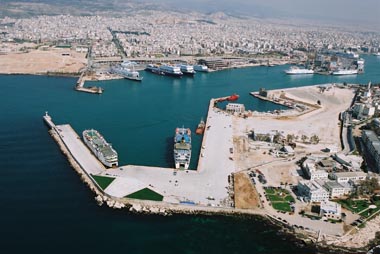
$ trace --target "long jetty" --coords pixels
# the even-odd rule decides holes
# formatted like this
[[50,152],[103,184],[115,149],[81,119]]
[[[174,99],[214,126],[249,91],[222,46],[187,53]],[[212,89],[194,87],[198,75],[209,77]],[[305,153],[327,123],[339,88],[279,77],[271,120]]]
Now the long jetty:
[[[208,158],[201,172],[193,170],[180,170],[173,176],[173,168],[166,168],[128,165],[116,168],[106,169],[90,151],[70,125],[66,124],[60,125],[56,125],[46,111],[43,119],[50,129],[50,133],[59,146],[62,152],[67,156],[70,163],[83,180],[97,196],[96,200],[100,203],[106,202],[108,206],[116,208],[128,207],[132,211],[157,213],[161,214],[174,213],[228,213],[263,214],[263,211],[241,211],[230,206],[223,206],[217,205],[221,199],[227,197],[227,177],[234,168],[230,166],[223,170],[219,167],[212,167],[212,158],[216,155],[217,149],[212,149],[210,144],[206,144],[209,148],[205,153]],[[155,201],[126,198],[127,194],[138,188],[142,189],[149,188],[165,196],[163,201]],[[102,189],[93,176],[108,177],[115,178],[113,183],[109,187]],[[217,128],[224,129],[223,125],[219,127],[215,125],[215,113],[213,110],[213,99],[210,104],[210,109],[214,114],[211,122],[215,131]],[[187,198],[180,200],[173,199],[171,193],[178,197],[188,195]],[[193,183],[202,184],[201,188],[194,190]],[[226,162],[217,162],[227,165],[232,163],[227,157]],[[218,133],[212,133],[211,139],[218,137]],[[173,186],[168,185],[168,180],[172,178]],[[137,177],[141,176],[142,172],[147,176],[142,179]],[[178,187],[177,181],[181,183],[183,187]],[[219,179],[215,184],[213,178]],[[197,201],[191,202],[196,198],[201,201]],[[210,191],[215,193],[208,194]],[[187,199],[190,203],[186,204]],[[222,119],[223,115],[218,117]]]
[[103,89],[100,87],[95,87],[97,86],[91,87],[84,87],[86,74],[87,73],[83,72],[78,79],[77,84],[76,82],[75,90],[78,91],[90,93],[97,94],[101,94],[103,93]]

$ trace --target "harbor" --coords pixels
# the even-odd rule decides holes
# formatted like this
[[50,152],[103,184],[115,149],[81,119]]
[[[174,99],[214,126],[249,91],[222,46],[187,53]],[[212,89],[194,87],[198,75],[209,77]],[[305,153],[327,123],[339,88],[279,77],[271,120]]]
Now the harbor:
[[[214,206],[216,212],[233,210],[239,212],[243,211],[235,208],[234,199],[235,194],[232,181],[233,173],[266,164],[261,160],[273,158],[260,156],[255,165],[251,161],[246,159],[245,154],[246,150],[242,150],[239,139],[247,129],[252,129],[247,124],[254,123],[255,130],[266,131],[269,123],[274,128],[277,121],[277,128],[285,130],[286,126],[269,116],[257,122],[258,117],[262,119],[261,115],[244,118],[238,116],[217,108],[215,102],[224,100],[230,97],[223,97],[210,100],[206,122],[206,127],[202,142],[201,149],[202,156],[199,157],[197,170],[175,170],[174,168],[154,167],[138,165],[126,165],[105,169],[82,142],[80,138],[70,125],[57,125],[52,129],[63,143],[70,154],[93,183],[97,185],[96,177],[102,177],[112,179],[111,183],[103,189],[98,187],[109,198],[114,199],[121,204],[133,204],[135,199],[127,198],[142,190],[148,190],[160,197],[152,201],[162,201],[160,207],[167,205],[169,207],[175,206],[180,209],[183,204],[192,205],[201,212],[205,206],[209,213]],[[341,233],[340,224],[327,230],[323,224],[306,221],[302,225],[316,231],[321,230],[329,234],[337,234]],[[293,94],[308,94],[312,91],[318,92],[317,86],[285,90]],[[250,214],[268,214],[276,215],[275,211],[259,209],[242,210]],[[337,114],[336,109],[332,112],[324,113],[320,111],[319,115],[331,119],[331,114]],[[334,143],[339,141],[339,134],[335,140],[331,136],[327,138],[321,135],[321,139],[325,141],[329,140]],[[297,218],[290,216],[285,216],[287,221],[298,224]],[[335,96],[331,93],[323,96],[326,105],[328,98]],[[348,91],[344,97],[350,100],[352,93]],[[316,113],[312,113],[313,117],[309,116],[309,121],[314,121]],[[275,160],[273,166],[284,162]],[[145,202],[141,200],[137,200],[139,204]],[[312,149],[320,149],[319,146]],[[334,133],[334,126],[331,133]],[[332,135],[328,133],[324,135]]]
[[[127,165],[110,168],[106,170],[82,142],[80,138],[70,125],[53,125],[52,129],[62,141],[66,148],[74,159],[80,166],[87,176],[99,176],[113,178],[115,179],[103,192],[111,197],[120,198],[125,197],[137,191],[147,188],[163,196],[162,201],[174,204],[180,204],[184,202],[190,203],[196,205],[229,208],[233,206],[231,199],[233,192],[231,183],[227,180],[234,170],[234,163],[229,158],[230,151],[229,148],[233,146],[232,139],[220,139],[218,135],[222,132],[227,134],[232,137],[232,124],[231,119],[214,108],[214,100],[210,101],[210,110],[207,117],[206,125],[211,127],[205,131],[202,143],[202,152],[203,156],[199,156],[198,167],[196,170],[192,169],[186,170],[176,170],[174,168],[151,167],[147,166]],[[220,179],[218,182],[211,179]],[[199,186],[194,190],[194,185]],[[44,116],[45,122],[48,117]]]

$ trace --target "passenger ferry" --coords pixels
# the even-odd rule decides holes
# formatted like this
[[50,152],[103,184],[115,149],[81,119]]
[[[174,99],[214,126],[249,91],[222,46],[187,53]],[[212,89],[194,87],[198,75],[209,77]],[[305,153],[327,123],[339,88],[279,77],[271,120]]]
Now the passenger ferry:
[[168,65],[164,64],[164,65],[159,66],[159,70],[164,73],[165,73],[165,75],[177,77],[181,77],[183,76],[183,72],[182,74],[180,67],[176,66]]
[[113,149],[112,145],[108,143],[107,142],[100,133],[96,130],[90,129],[92,130],[84,130],[83,133],[83,138],[84,142],[90,149],[93,153],[105,166],[110,167],[117,167],[118,165],[118,156],[117,152]]
[[190,75],[192,76],[196,73],[192,65],[181,64],[180,66],[179,64],[180,70],[184,75]]
[[174,141],[174,156],[175,168],[178,169],[180,168],[187,169],[189,168],[191,157],[191,130],[188,128],[181,127],[183,128],[176,128],[175,132]]

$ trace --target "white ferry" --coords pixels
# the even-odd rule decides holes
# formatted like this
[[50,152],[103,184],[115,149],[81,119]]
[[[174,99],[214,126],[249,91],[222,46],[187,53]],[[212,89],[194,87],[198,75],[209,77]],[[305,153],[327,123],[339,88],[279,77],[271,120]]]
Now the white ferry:
[[205,65],[194,65],[193,68],[195,71],[203,72],[207,72],[209,71],[207,66]]
[[286,74],[291,75],[309,74],[314,74],[314,70],[307,69],[305,68],[301,68],[296,66],[292,66],[291,68],[285,71]]
[[164,64],[160,66],[159,65],[159,70],[164,73],[165,73],[165,75],[177,77],[182,77],[183,73],[181,71],[180,67],[176,66],[168,65]]
[[333,70],[332,75],[354,75],[358,74],[358,70],[356,69],[339,69],[341,70],[334,71]]
[[98,131],[92,129],[90,130],[84,130],[83,133],[83,139],[85,143],[90,149],[93,153],[105,166],[110,167],[117,167],[118,165],[118,155],[116,151],[112,148],[111,144],[108,143]]
[[181,64],[180,66],[179,64],[180,70],[181,72],[186,75],[194,75],[196,73],[193,66],[191,65]]
[[143,78],[141,77],[140,76],[139,72],[132,69],[130,69],[122,65],[120,66],[116,66],[112,68],[111,67],[111,72],[121,76],[124,78],[137,81],[142,81]]

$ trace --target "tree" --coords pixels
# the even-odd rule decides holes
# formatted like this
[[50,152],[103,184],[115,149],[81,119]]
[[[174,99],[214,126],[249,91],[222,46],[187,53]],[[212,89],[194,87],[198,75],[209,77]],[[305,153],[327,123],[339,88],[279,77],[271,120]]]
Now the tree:
[[320,141],[318,136],[314,134],[314,136],[313,134],[310,138],[310,143],[314,144],[318,144],[319,142]]
[[273,138],[273,142],[276,143],[280,143],[280,141],[282,137],[280,133],[276,133]]
[[305,143],[308,138],[306,135],[302,135],[301,138],[302,142]]
[[287,135],[286,139],[288,143],[293,142],[294,138],[294,134],[287,134]]
[[377,178],[372,178],[368,179],[368,178],[360,182],[360,186],[358,190],[359,195],[371,195],[373,194],[375,190],[379,190],[380,188],[379,182],[378,182]]

